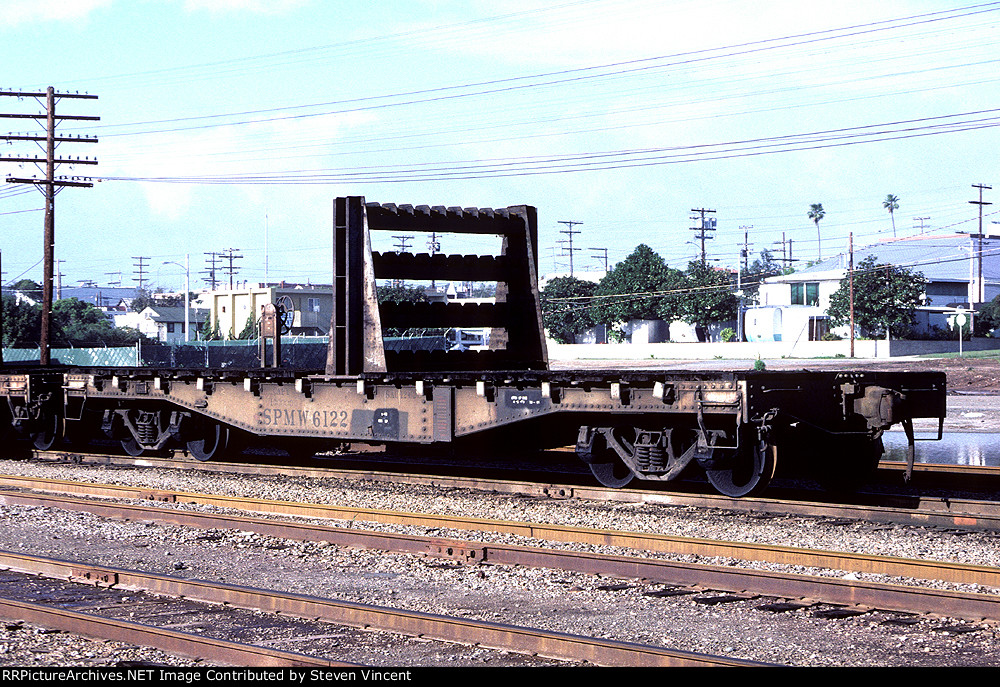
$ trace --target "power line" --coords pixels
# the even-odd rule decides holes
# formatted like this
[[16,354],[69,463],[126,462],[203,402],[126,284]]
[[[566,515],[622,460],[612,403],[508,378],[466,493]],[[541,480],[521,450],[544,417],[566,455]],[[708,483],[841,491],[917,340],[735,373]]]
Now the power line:
[[1000,127],[1000,108],[992,109],[850,127],[736,141],[664,148],[602,151],[552,156],[533,156],[492,160],[474,160],[419,164],[410,167],[382,166],[224,175],[177,177],[104,177],[105,180],[208,184],[314,184],[340,182],[392,183],[409,181],[458,180],[579,172],[666,165],[700,161],[728,159],[791,152],[796,152]]
[[[542,73],[387,94],[301,105],[122,124],[115,127],[174,123],[243,117],[247,119],[173,129],[165,129],[105,135],[114,136],[146,134],[246,124],[321,116],[487,95],[516,90],[618,76],[656,69],[662,69],[798,46],[865,35],[999,11],[998,2],[976,5],[867,23],[730,45]],[[354,107],[304,114],[294,114],[261,119],[262,114],[352,104],[359,104]],[[407,99],[395,102],[367,105],[361,103],[400,98]],[[468,93],[448,93],[469,89],[481,89]]]

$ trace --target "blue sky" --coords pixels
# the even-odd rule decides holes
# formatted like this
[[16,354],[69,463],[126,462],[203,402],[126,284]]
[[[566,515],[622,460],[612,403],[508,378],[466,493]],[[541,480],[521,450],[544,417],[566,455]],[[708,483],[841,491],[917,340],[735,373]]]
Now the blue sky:
[[[101,178],[93,189],[64,188],[56,200],[56,250],[67,286],[85,279],[134,285],[136,255],[146,258],[146,277],[157,287],[180,288],[185,254],[190,256],[193,284],[200,287],[206,253],[238,249],[241,280],[273,280],[328,282],[332,199],[357,194],[376,202],[492,207],[529,204],[539,208],[541,272],[567,270],[565,222],[574,222],[575,270],[594,269],[605,248],[612,265],[645,242],[679,269],[698,254],[691,209],[713,208],[718,227],[706,250],[718,265],[735,265],[747,231],[752,255],[791,238],[795,258],[816,258],[817,230],[805,214],[813,202],[827,211],[820,225],[824,258],[845,249],[849,231],[858,245],[893,237],[884,198],[899,196],[895,233],[977,231],[974,184],[988,184],[985,227],[1000,233],[1000,162],[1000,3],[899,0],[880,2],[677,0],[424,1],[216,0],[6,0],[0,6],[1,89],[78,91],[99,95],[98,101],[62,100],[57,113],[101,116],[99,123],[63,123],[60,132],[97,135],[98,144],[63,144],[60,155],[97,155],[98,167],[60,168],[60,174]],[[41,278],[42,196],[25,184],[0,187],[0,246],[4,279]],[[35,103],[2,96],[0,113],[38,112]],[[3,120],[4,131],[40,131],[32,121]],[[0,162],[2,175],[29,176],[37,170]],[[7,154],[34,155],[33,143],[5,145]],[[489,249],[459,244],[446,236],[445,253]],[[398,240],[379,236],[377,246],[389,249]]]

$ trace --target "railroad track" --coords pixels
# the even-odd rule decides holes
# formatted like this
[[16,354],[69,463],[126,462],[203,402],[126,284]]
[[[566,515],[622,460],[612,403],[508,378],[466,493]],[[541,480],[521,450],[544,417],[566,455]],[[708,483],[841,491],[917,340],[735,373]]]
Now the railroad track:
[[[83,511],[107,518],[120,518],[202,528],[248,531],[283,539],[330,542],[337,545],[449,558],[465,562],[544,567],[745,595],[766,595],[808,604],[821,602],[858,608],[945,615],[970,620],[1000,620],[1000,596],[994,593],[972,593],[845,579],[842,573],[835,577],[673,561],[648,556],[612,555],[574,551],[542,545],[527,546],[361,529],[361,522],[471,532],[501,532],[544,541],[614,547],[666,554],[732,559],[907,578],[1000,588],[1000,569],[994,567],[757,544],[552,525],[278,501],[5,476],[0,476],[0,484],[20,491],[0,491],[0,503]],[[249,511],[290,517],[349,521],[349,528],[238,515],[231,511]],[[229,512],[217,513],[187,510],[166,504],[186,504],[222,508]],[[163,505],[129,504],[122,500],[156,501]]]
[[[390,608],[175,577],[0,551],[0,569],[61,580],[59,605],[84,603],[95,610],[85,613],[0,597],[0,614],[70,632],[130,643],[146,644],[168,651],[228,664],[263,666],[352,666],[354,662],[334,661],[318,656],[282,651],[240,642],[173,631],[151,625],[154,619],[192,613],[192,604],[212,604],[210,629],[233,627],[244,630],[247,620],[219,618],[239,608],[279,615],[270,618],[268,624],[287,624],[287,617],[307,619],[311,624],[326,623],[387,632],[449,643],[481,647],[580,664],[611,666],[675,667],[745,667],[760,665],[749,661],[522,627]],[[130,618],[144,606],[133,597],[136,590],[183,601],[181,610],[157,602],[146,624],[109,616],[107,609],[127,610]],[[83,600],[70,589],[67,596],[66,582],[107,590],[128,589],[127,607],[120,599],[88,595]],[[335,628],[319,633],[317,637],[341,636]],[[10,582],[26,586],[25,579],[8,577],[0,582]],[[256,617],[251,624],[261,624]]]
[[[839,502],[815,501],[816,493],[802,490],[773,488],[767,498],[731,498],[720,495],[644,489],[610,489],[573,483],[534,482],[444,475],[427,475],[371,470],[347,470],[328,467],[222,462],[201,463],[180,456],[135,458],[121,455],[54,451],[35,451],[33,455],[38,461],[187,469],[195,465],[199,470],[223,473],[295,476],[340,479],[355,479],[473,489],[489,492],[627,503],[643,503],[846,519],[854,519],[874,522],[970,529],[1000,530],[1000,500],[897,492],[859,494]],[[960,472],[937,465],[916,465],[913,482],[915,488],[932,485],[963,488],[972,480],[982,489],[1000,491],[1000,468],[973,467]],[[881,483],[902,484],[903,464],[885,463],[880,471]]]

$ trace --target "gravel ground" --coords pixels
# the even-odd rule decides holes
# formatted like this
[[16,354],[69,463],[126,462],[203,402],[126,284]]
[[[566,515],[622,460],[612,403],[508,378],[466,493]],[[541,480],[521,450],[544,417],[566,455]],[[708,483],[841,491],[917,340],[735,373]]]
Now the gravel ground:
[[[760,609],[766,599],[706,606],[696,601],[697,595],[649,596],[662,587],[564,572],[487,565],[467,566],[434,559],[272,539],[246,532],[197,530],[146,523],[105,521],[88,515],[40,508],[4,507],[0,548],[170,574],[481,619],[796,666],[1000,666],[1000,632],[992,625],[924,618],[912,625],[893,624],[894,615],[879,612],[835,620],[816,616],[814,608],[775,613]],[[584,526],[769,543],[993,565],[1000,564],[996,535],[988,533],[955,533],[860,524],[842,525],[800,517],[761,518],[754,515],[642,504],[601,504],[492,495],[365,482],[351,483],[298,478],[274,479],[97,467],[68,467],[1,461],[0,472],[119,483],[297,501],[327,502],[353,506],[562,523]],[[7,650],[0,663],[44,662],[46,654],[25,654],[19,639],[32,631],[21,628],[0,637]],[[386,655],[384,665],[409,665],[414,656]],[[87,660],[60,650],[51,655],[68,662]],[[713,559],[700,562],[737,565],[735,561]],[[436,531],[439,536],[461,536],[458,532]],[[821,571],[826,575],[847,576],[844,571]],[[477,533],[466,536],[477,539],[490,539]],[[897,579],[901,583],[931,584]]]

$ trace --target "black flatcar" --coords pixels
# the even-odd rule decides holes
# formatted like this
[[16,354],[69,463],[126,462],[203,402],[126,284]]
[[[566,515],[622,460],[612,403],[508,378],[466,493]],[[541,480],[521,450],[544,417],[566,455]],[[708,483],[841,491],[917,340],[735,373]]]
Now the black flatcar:
[[[179,444],[200,461],[221,458],[238,436],[283,441],[292,453],[319,452],[350,443],[469,447],[473,452],[497,446],[539,448],[572,445],[600,483],[619,488],[635,479],[668,480],[699,470],[719,492],[736,497],[758,492],[769,483],[777,463],[819,474],[837,484],[862,479],[878,464],[882,432],[898,422],[908,432],[912,458],[914,418],[937,418],[941,428],[946,407],[943,372],[814,371],[559,371],[549,370],[537,279],[537,219],[530,205],[498,209],[380,205],[349,196],[334,201],[333,310],[325,370],[295,370],[272,366],[249,369],[89,368],[7,368],[0,373],[0,395],[6,398],[7,421],[44,450],[61,440],[100,433],[117,440],[133,456]],[[498,235],[503,241],[499,256],[377,253],[371,249],[371,230]],[[378,303],[376,280],[496,281],[495,303]],[[387,351],[382,331],[415,327],[489,330],[489,345],[430,351]],[[280,347],[280,315],[271,308],[262,314],[262,341]],[[261,344],[262,366],[268,363],[267,347]]]

